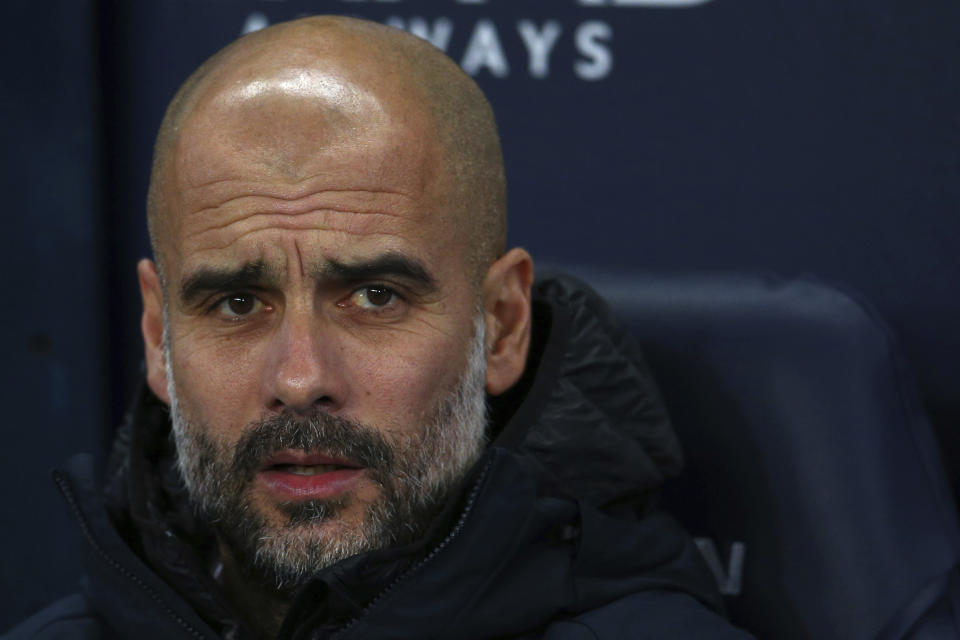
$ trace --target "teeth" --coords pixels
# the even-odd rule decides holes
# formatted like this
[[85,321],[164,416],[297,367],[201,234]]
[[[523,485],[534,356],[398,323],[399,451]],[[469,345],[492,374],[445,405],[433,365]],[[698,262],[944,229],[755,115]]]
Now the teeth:
[[292,465],[284,465],[283,471],[297,475],[306,476],[312,476],[336,470],[338,467],[334,465],[314,465],[310,466]]

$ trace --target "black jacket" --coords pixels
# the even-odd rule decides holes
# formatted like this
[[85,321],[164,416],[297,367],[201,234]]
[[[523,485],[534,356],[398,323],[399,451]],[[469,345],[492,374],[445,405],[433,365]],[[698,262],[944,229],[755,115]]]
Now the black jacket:
[[[570,278],[540,281],[535,288],[535,334],[528,370],[515,388],[492,402],[492,444],[420,542],[409,546],[356,556],[324,571],[298,595],[284,623],[281,638],[399,638],[543,638],[549,640],[625,638],[747,638],[716,613],[722,607],[716,589],[689,536],[655,505],[658,486],[679,471],[681,452],[635,342],[613,323],[605,306],[592,292]],[[54,476],[89,543],[89,567],[82,593],[56,603],[11,631],[8,638],[186,638],[245,637],[249,634],[204,567],[202,558],[212,536],[190,516],[174,466],[167,415],[157,400],[144,392],[118,439],[105,493],[95,485],[89,457],[78,457]]]

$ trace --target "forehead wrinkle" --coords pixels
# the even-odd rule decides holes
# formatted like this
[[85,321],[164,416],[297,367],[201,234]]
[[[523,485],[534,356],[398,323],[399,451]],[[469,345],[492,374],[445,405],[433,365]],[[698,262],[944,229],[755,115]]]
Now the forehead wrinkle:
[[[195,247],[191,250],[196,251],[221,250],[226,249],[240,240],[252,234],[277,229],[276,225],[270,225],[242,231],[239,235],[233,236],[225,242],[221,244],[212,243]],[[351,236],[370,237],[372,234],[368,232],[351,230],[345,229],[325,229],[327,232]],[[376,236],[383,236],[403,240],[403,234],[380,230],[375,233]],[[303,230],[299,227],[289,227],[284,230]],[[203,234],[199,234],[194,238],[199,238]]]
[[[416,199],[400,192],[386,189],[343,189],[314,192],[298,197],[274,197],[257,193],[244,193],[218,199],[215,194],[204,195],[195,192],[180,200],[188,210],[175,222],[181,230],[194,226],[199,228],[197,233],[228,227],[256,216],[274,216],[280,226],[295,228],[298,224],[288,225],[281,221],[284,216],[291,219],[321,211],[326,217],[316,220],[311,216],[315,223],[322,227],[331,226],[331,219],[344,215],[375,216],[379,219],[407,217],[411,219],[417,218]],[[188,208],[183,200],[192,201]],[[236,193],[236,189],[230,189],[230,193]]]
[[[368,212],[340,211],[328,209],[319,209],[297,214],[282,214],[273,212],[248,214],[225,222],[209,224],[189,234],[193,237],[199,237],[220,232],[227,232],[234,228],[253,227],[242,231],[238,238],[253,232],[274,229],[288,231],[322,231],[345,232],[360,235],[370,232],[370,228],[383,218],[384,223],[395,223],[404,221],[403,216],[378,212]],[[389,235],[398,235],[385,229],[377,229],[376,233],[385,233]],[[395,226],[387,224],[381,226]]]
[[246,181],[242,178],[238,177],[226,177],[222,178],[217,178],[205,181],[197,182],[193,182],[188,179],[184,180],[188,189],[201,189],[211,187],[219,184],[233,182],[241,182]]
[[[324,188],[323,181],[329,179],[329,171],[311,174],[299,179],[285,179],[283,187],[277,188],[277,181],[252,179],[241,176],[233,177],[220,177],[202,181],[191,180],[189,176],[190,172],[186,171],[180,178],[187,190],[201,190],[229,183],[240,182],[259,189],[265,191],[265,195],[279,199],[294,200],[307,196],[312,192],[324,192],[336,194],[365,193],[376,193],[400,196],[410,199],[415,199],[413,194],[398,188],[387,187],[377,184],[366,185],[361,184],[352,188]],[[292,194],[284,193],[289,190]]]
[[[267,215],[273,215],[285,217],[293,217],[314,212],[324,212],[346,214],[369,215],[378,215],[390,217],[405,217],[404,212],[393,212],[379,208],[364,209],[355,207],[331,204],[317,204],[307,201],[298,204],[293,202],[287,205],[276,203],[275,199],[257,195],[242,195],[227,200],[219,204],[201,208],[186,215],[195,216],[205,214],[210,214],[228,205],[246,199],[250,199],[257,203],[262,200],[266,200],[268,204],[272,205],[269,212],[258,212],[247,214],[248,216]],[[218,226],[225,226],[231,223],[228,222]]]
[[[299,238],[293,238],[293,251],[296,262],[299,268],[299,273],[301,277],[306,278],[308,275],[305,266],[304,255],[299,242]],[[292,258],[288,257],[288,261]]]

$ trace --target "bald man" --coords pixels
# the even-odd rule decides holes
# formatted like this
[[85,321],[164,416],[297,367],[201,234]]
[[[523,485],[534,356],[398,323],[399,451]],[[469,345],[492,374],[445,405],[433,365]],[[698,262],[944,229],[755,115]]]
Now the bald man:
[[454,63],[424,41],[377,24],[325,16],[283,24],[244,37],[215,55],[188,79],[172,101],[158,134],[147,209],[154,259],[139,262],[147,382],[116,442],[105,492],[94,487],[88,458],[76,459],[56,477],[93,551],[85,589],[17,627],[10,637],[169,638],[741,638],[718,614],[719,597],[688,536],[651,505],[658,484],[679,469],[679,448],[636,348],[592,293],[567,278],[533,282],[533,262],[524,249],[505,250],[505,180],[493,114],[479,89]]

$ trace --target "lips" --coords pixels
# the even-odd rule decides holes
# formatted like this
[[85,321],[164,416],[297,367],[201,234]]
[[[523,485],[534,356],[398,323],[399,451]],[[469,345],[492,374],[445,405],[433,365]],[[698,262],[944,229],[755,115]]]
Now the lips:
[[333,471],[345,469],[346,467],[331,464],[313,465],[301,465],[284,464],[280,465],[275,465],[270,469],[301,476],[312,476]]
[[352,461],[323,455],[302,452],[286,451],[271,456],[263,463],[255,479],[269,493],[279,500],[287,501],[296,500],[327,500],[341,497],[353,487],[365,472],[365,468]]

